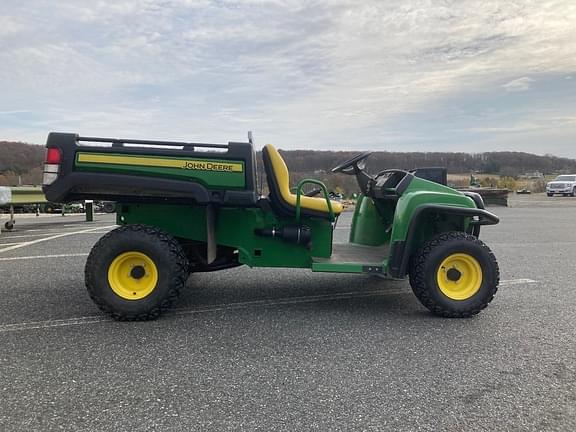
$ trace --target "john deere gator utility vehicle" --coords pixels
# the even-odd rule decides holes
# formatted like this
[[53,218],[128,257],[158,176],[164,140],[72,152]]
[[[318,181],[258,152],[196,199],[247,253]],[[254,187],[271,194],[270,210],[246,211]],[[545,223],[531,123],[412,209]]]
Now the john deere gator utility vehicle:
[[[356,176],[361,193],[356,205],[348,243],[333,243],[333,231],[343,208],[341,202],[331,201],[324,184],[317,180],[303,179],[291,190],[288,169],[279,152],[270,144],[261,150],[269,194],[262,197],[258,189],[256,159],[251,137],[244,143],[213,144],[98,138],[51,132],[48,138],[44,176],[44,191],[49,201],[64,202],[91,199],[117,202],[117,228],[102,237],[91,250],[85,268],[85,281],[89,294],[99,308],[119,320],[152,320],[171,306],[185,285],[190,273],[220,270],[236,266],[304,268],[319,272],[370,274],[393,279],[409,278],[413,291],[422,304],[435,314],[446,317],[470,317],[485,308],[495,295],[499,280],[498,264],[490,249],[478,238],[481,225],[498,224],[498,217],[485,210],[480,195],[462,193],[445,186],[446,172],[441,169],[423,169],[412,171],[385,169],[375,174],[366,173],[365,162],[371,152],[364,152],[335,167],[331,171]],[[305,185],[312,185],[314,190],[304,194]]]

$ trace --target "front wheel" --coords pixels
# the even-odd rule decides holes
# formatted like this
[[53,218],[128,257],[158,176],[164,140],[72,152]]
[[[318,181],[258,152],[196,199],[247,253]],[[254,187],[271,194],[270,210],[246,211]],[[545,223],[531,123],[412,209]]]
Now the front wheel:
[[463,318],[470,317],[477,314],[491,302],[497,290],[499,281],[499,268],[494,255],[484,243],[475,237],[462,232],[447,232],[425,243],[411,259],[410,278],[410,283],[415,294],[422,304],[435,314],[442,317]]
[[120,227],[107,234],[98,241],[89,254],[85,269],[85,282],[89,295],[99,308],[117,320],[128,321],[155,319],[172,305],[185,285],[188,274],[189,263],[181,246],[174,238],[165,232],[153,227],[135,224]]

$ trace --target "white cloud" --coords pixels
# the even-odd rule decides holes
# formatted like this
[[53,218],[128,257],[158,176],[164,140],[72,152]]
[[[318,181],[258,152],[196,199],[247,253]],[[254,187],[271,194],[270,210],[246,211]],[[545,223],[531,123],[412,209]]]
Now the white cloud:
[[[470,98],[471,106],[489,91],[505,90],[518,96],[543,76],[569,77],[576,69],[576,3],[570,0],[544,0],[538,3],[464,0],[458,2],[432,3],[426,0],[398,2],[381,0],[312,2],[301,0],[172,0],[160,3],[150,0],[75,2],[37,0],[22,6],[15,2],[4,10],[19,37],[7,35],[0,53],[0,111],[16,111],[34,105],[35,119],[22,127],[22,135],[43,137],[52,128],[95,134],[225,140],[242,138],[246,129],[254,129],[259,138],[287,147],[391,147],[399,136],[424,142],[428,137],[417,122],[397,131],[397,122],[406,116],[436,113],[447,131],[457,129],[478,133],[502,133],[516,125],[531,124],[530,118],[516,118],[512,123],[454,127],[455,115],[445,107],[447,99]],[[8,130],[17,131],[16,126],[0,124],[0,139]],[[437,127],[437,141],[443,140],[442,131]],[[575,115],[566,105],[566,118]],[[499,100],[489,102],[498,108]],[[528,115],[518,110],[519,117]]]
[[523,77],[510,81],[501,86],[508,92],[521,92],[529,90],[531,87],[531,85],[534,81],[534,79],[527,77]]
[[13,35],[23,31],[26,29],[26,25],[24,24],[24,20],[16,17],[10,16],[0,16],[0,38]]
[[6,115],[23,114],[30,113],[30,111],[28,110],[13,110],[9,111],[0,111],[0,115]]

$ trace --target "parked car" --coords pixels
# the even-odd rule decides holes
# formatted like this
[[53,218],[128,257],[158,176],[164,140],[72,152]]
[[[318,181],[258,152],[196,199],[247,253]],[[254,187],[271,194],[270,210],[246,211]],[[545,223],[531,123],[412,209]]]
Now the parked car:
[[97,201],[99,200],[95,201],[95,211],[101,213],[101,212],[108,213],[114,213],[116,210],[116,202],[112,201]]
[[555,194],[561,194],[565,196],[571,195],[572,196],[576,196],[576,174],[572,174],[568,175],[559,175],[554,181],[547,183],[546,188],[547,196],[551,197]]
[[45,213],[60,213],[62,210],[62,204],[60,203],[48,202],[42,206],[42,211]]

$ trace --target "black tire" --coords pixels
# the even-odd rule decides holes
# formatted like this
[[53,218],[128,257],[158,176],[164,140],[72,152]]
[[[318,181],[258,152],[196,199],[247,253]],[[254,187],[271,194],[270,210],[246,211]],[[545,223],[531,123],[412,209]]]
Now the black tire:
[[[89,254],[85,268],[85,282],[89,295],[99,308],[117,320],[124,321],[141,321],[155,319],[172,306],[186,282],[189,272],[189,264],[185,254],[180,245],[174,238],[162,230],[144,225],[127,225],[118,228],[107,234],[98,241]],[[151,260],[155,269],[157,280],[150,293],[141,298],[135,299],[128,299],[121,296],[112,288],[109,276],[110,268],[117,258],[126,253],[141,253]],[[130,271],[129,278],[139,279],[144,276],[133,276]]]
[[555,194],[551,193],[547,193],[548,198],[549,197],[551,197]]
[[11,231],[14,227],[14,222],[10,221],[7,221],[4,225],[5,229],[9,231]]
[[571,194],[572,197],[576,197],[576,187],[574,187]]
[[114,202],[105,202],[103,205],[103,211],[106,213],[114,213],[116,210],[116,203]]
[[[453,318],[466,318],[476,315],[490,303],[497,291],[499,282],[499,269],[495,256],[483,242],[475,237],[463,232],[447,232],[425,243],[411,259],[409,277],[411,286],[419,301],[435,315]],[[462,254],[474,258],[480,268],[481,282],[475,293],[464,299],[453,299],[446,295],[441,289],[438,282],[439,273],[443,270],[447,274],[445,268],[440,267],[444,260],[455,254]],[[456,272],[456,278],[460,278],[461,272]]]

